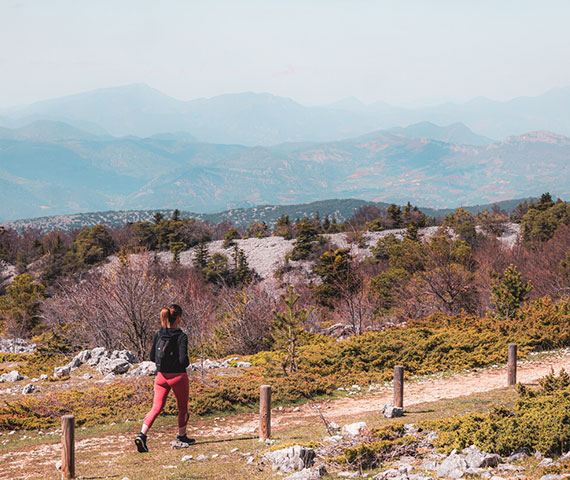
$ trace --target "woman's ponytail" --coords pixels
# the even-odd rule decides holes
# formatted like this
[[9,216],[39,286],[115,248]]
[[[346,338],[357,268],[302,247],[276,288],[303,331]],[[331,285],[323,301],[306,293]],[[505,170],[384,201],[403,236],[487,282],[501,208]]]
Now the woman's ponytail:
[[176,321],[176,319],[182,316],[182,310],[180,306],[176,304],[172,304],[168,307],[165,307],[161,309],[160,315],[160,319],[162,328],[170,328],[172,323]]
[[170,309],[166,307],[165,307],[161,309],[160,315],[160,319],[162,328],[169,328],[172,320],[171,315]]

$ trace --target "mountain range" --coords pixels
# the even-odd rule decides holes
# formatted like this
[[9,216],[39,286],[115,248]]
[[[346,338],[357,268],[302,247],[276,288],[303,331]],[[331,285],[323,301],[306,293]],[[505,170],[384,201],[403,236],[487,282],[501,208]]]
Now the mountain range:
[[[296,218],[313,217],[318,212],[322,220],[328,215],[329,220],[335,219],[339,223],[349,220],[360,207],[371,205],[386,208],[390,205],[384,202],[371,202],[355,199],[331,199],[307,203],[290,205],[266,205],[247,208],[231,209],[217,213],[207,214],[184,211],[179,211],[178,215],[182,218],[192,218],[213,224],[229,222],[238,227],[246,229],[252,222],[264,222],[272,229],[279,218],[286,214],[293,222]],[[165,218],[171,218],[174,212],[171,208],[159,210],[141,210],[94,212],[79,214],[51,216],[16,220],[2,225],[21,231],[28,228],[39,229],[45,233],[56,230],[63,231],[68,231],[90,227],[100,224],[110,226],[120,226],[125,224],[146,221],[153,222],[156,214],[160,213]],[[507,212],[513,212],[522,201],[532,202],[537,198],[526,198],[509,200],[483,205],[461,206],[474,215],[485,210],[490,210],[495,207]],[[420,206],[420,210],[429,217],[441,219],[455,209],[433,209]]]
[[[187,132],[202,142],[251,146],[260,145],[268,146],[285,142],[328,141],[359,136],[371,131],[428,121],[439,125],[463,123],[478,134],[488,138],[484,142],[530,131],[547,130],[570,136],[570,87],[557,88],[535,97],[520,97],[504,102],[478,98],[462,104],[452,103],[420,108],[404,108],[378,102],[366,105],[352,97],[326,106],[304,106],[291,99],[264,93],[238,93],[186,101],[177,100],[144,84],[136,84],[120,87],[101,89],[0,111],[0,126],[18,128],[39,120],[61,121],[90,133],[102,135],[147,137],[168,132]],[[473,139],[479,146],[481,139]]]
[[[476,145],[446,141],[456,135],[479,137],[464,126],[453,125],[445,127],[427,124],[414,125],[406,129],[382,130],[339,141],[285,143],[268,147],[203,143],[187,132],[159,134],[144,138],[130,136],[118,137],[86,131],[60,121],[41,120],[23,127],[0,129],[0,221],[56,214],[111,210],[177,208],[188,211],[211,213],[233,208],[281,204],[294,204],[333,198],[353,198],[362,200],[404,203],[408,201],[426,207],[452,207],[464,204],[485,204],[507,199],[539,195],[546,191],[563,198],[570,198],[570,138],[549,132],[533,132],[488,144]],[[441,139],[426,138],[422,133]]]

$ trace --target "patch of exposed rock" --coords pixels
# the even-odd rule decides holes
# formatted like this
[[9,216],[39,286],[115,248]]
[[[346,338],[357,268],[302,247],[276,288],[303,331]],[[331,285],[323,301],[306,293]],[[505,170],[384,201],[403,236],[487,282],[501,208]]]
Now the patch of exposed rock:
[[0,338],[0,353],[33,353],[36,348],[36,343],[28,343],[26,340],[18,338],[8,339],[4,338]]
[[273,471],[277,471],[287,473],[307,469],[313,466],[316,454],[314,449],[302,446],[296,445],[294,446],[268,452],[264,453],[262,458],[263,462],[271,464]]

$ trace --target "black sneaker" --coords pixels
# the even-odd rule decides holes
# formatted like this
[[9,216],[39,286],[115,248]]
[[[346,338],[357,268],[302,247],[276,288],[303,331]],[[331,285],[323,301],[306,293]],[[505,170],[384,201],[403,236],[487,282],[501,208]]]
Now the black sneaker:
[[147,437],[144,433],[139,433],[135,438],[134,442],[135,442],[136,447],[137,445],[138,452],[143,453],[148,452],[148,448],[146,443]]
[[185,434],[183,435],[178,435],[177,437],[177,441],[191,445],[196,443],[195,439],[187,437],[187,435]]

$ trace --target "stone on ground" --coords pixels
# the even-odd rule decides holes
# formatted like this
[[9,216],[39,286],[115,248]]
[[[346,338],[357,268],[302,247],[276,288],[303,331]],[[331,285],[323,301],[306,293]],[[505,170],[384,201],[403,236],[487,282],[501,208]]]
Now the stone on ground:
[[267,452],[263,456],[263,460],[272,464],[273,471],[277,470],[282,472],[287,473],[308,468],[313,465],[316,454],[313,449],[297,445],[283,449]]
[[342,426],[342,435],[346,437],[356,438],[365,434],[367,430],[367,425],[364,421],[346,425]]

